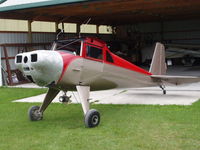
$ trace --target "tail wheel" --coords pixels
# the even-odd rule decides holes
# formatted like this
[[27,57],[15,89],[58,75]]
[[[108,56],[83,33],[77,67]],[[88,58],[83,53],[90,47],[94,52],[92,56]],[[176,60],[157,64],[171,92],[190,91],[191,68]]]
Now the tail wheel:
[[39,110],[41,108],[38,106],[33,106],[29,108],[28,113],[29,119],[32,121],[38,121],[43,119],[43,115],[42,114]]
[[93,109],[92,109],[88,111],[85,116],[85,126],[89,128],[95,127],[99,125],[100,121],[100,114],[97,110]]

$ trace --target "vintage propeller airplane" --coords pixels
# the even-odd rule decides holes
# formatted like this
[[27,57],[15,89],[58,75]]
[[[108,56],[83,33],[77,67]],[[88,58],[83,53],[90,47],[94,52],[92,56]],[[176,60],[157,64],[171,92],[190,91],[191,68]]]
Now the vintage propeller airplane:
[[200,47],[199,45],[183,44],[165,44],[166,50],[166,58],[169,59],[177,59],[181,60],[182,64],[185,66],[192,66],[199,63],[200,57]]
[[159,86],[162,88],[164,95],[166,92],[164,86],[166,82],[178,85],[178,84],[194,82],[200,81],[200,77],[184,76],[166,76],[165,49],[161,43],[157,43],[154,52],[149,72],[117,56],[111,52],[105,42],[96,38],[86,37],[84,38],[79,38],[64,40],[58,40],[54,42],[51,50],[39,50],[23,53],[16,55],[15,62],[18,69],[22,71],[27,78],[34,83],[40,86],[44,86],[49,88],[45,98],[41,106],[34,106],[29,109],[29,116],[30,120],[35,121],[41,120],[43,118],[43,114],[45,110],[59,92],[61,90],[66,92],[72,90],[77,90],[80,98],[84,114],[85,125],[90,128],[97,126],[100,122],[100,113],[94,109],[89,109],[89,95],[91,90],[102,90],[114,88],[144,87]]

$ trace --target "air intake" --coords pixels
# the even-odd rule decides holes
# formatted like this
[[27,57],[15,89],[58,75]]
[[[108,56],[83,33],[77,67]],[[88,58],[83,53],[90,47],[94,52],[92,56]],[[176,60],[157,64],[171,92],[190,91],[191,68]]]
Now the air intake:
[[20,55],[16,57],[16,63],[21,63],[22,61],[22,56]]
[[37,54],[32,54],[31,57],[31,62],[37,62]]

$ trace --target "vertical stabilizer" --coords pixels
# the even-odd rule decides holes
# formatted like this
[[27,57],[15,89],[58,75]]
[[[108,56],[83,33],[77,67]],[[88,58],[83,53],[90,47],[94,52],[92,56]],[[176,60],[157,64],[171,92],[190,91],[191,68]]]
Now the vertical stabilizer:
[[166,73],[167,65],[166,67],[165,58],[165,48],[163,44],[157,42],[155,48],[151,64],[149,72],[150,72],[154,75],[165,75]]

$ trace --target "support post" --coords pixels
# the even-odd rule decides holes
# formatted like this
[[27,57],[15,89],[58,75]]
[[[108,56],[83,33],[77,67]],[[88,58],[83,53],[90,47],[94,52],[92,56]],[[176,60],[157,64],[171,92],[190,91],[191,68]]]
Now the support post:
[[164,40],[164,23],[165,22],[161,21],[161,33],[160,31],[161,37],[161,42],[165,41]]
[[31,25],[32,21],[30,20],[28,20],[28,43],[32,43],[32,26]]
[[99,25],[96,25],[96,34],[99,34]]
[[77,36],[80,36],[81,26],[80,24],[77,24],[76,28]]
[[119,27],[114,26],[110,27],[112,28],[112,34],[115,35],[117,34],[117,28]]
[[55,32],[57,32],[59,28],[58,27],[59,23],[57,22],[55,22]]
[[64,22],[62,22],[62,30],[64,33]]
[[12,80],[12,76],[10,64],[9,62],[7,50],[5,46],[3,46],[4,53],[5,57],[6,65],[6,70],[8,75],[8,79],[9,83],[7,84],[12,85],[13,84]]

